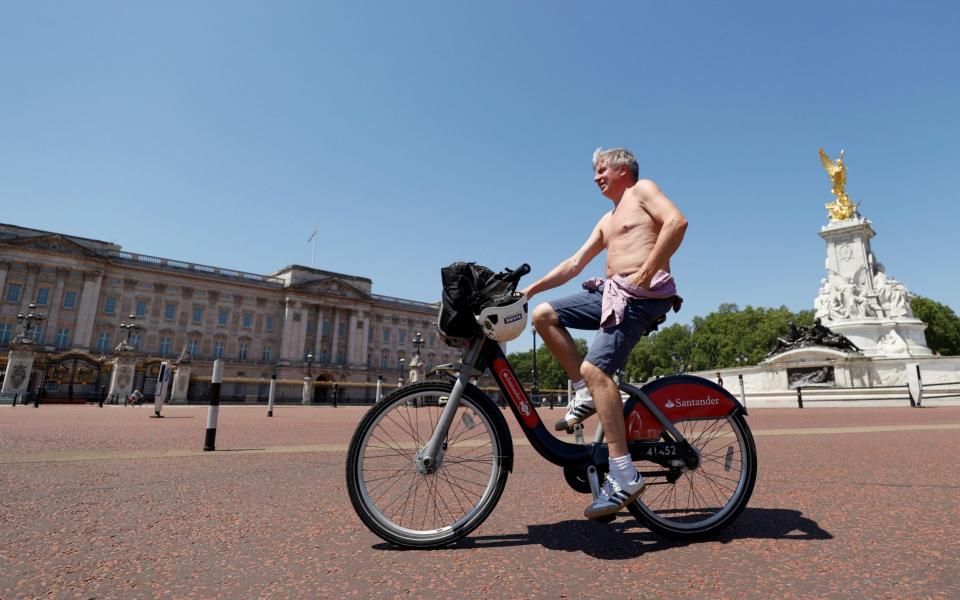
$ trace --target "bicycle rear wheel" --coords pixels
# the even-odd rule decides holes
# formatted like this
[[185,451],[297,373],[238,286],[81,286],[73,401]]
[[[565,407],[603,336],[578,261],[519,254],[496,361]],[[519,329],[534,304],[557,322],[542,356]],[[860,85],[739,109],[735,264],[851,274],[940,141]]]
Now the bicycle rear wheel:
[[358,515],[371,531],[386,541],[404,547],[427,548],[445,545],[464,537],[483,522],[492,511],[504,490],[508,471],[504,459],[512,448],[502,416],[487,398],[476,398],[470,389],[461,398],[435,471],[427,473],[417,469],[415,458],[432,434],[452,388],[448,382],[426,382],[398,390],[370,410],[358,426],[349,448],[346,467],[348,493]]
[[695,471],[677,467],[661,477],[649,477],[647,490],[627,508],[632,515],[653,531],[670,538],[681,539],[696,539],[716,534],[735,520],[745,507],[753,491],[757,472],[757,458],[753,437],[741,413],[729,417],[680,421],[675,426],[700,455],[700,465]]

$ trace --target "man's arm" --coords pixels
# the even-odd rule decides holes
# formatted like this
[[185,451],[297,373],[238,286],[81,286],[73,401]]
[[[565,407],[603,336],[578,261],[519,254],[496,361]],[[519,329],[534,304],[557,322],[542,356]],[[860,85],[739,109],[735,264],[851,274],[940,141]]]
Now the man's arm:
[[553,268],[549,273],[521,291],[530,299],[534,294],[554,288],[562,285],[580,273],[587,264],[603,250],[603,241],[601,224],[606,214],[597,224],[587,240],[576,253]]
[[631,193],[649,215],[657,222],[661,223],[661,229],[654,246],[641,268],[631,276],[630,283],[648,289],[652,279],[658,270],[663,269],[668,265],[669,260],[679,247],[683,239],[687,226],[687,220],[673,202],[665,196],[656,184],[649,180],[641,180],[632,188]]

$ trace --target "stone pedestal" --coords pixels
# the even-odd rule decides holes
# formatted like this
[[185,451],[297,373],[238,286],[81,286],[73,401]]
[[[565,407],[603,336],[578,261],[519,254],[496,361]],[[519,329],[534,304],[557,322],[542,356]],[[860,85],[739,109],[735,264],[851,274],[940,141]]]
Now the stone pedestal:
[[411,359],[409,366],[408,377],[407,383],[416,383],[425,379],[425,366],[419,354],[420,353],[415,353]]
[[173,385],[170,399],[170,403],[187,403],[187,395],[192,368],[192,366],[188,363],[177,364],[174,372]]
[[17,394],[25,394],[28,390],[36,352],[36,344],[30,340],[15,340],[11,344],[11,349],[9,353],[5,376],[0,394],[5,397],[11,397]]
[[302,404],[311,404],[313,397],[313,382],[311,378],[305,376],[303,379],[302,400]]
[[869,220],[859,217],[832,223],[821,227],[820,236],[827,242],[826,277],[822,280],[819,293],[814,302],[815,314],[831,330],[847,337],[862,350],[864,357],[898,357],[931,356],[932,352],[926,344],[924,332],[926,325],[914,317],[910,305],[910,294],[904,285],[886,274],[884,267],[877,261],[870,247],[870,240],[875,234]]
[[110,382],[108,394],[108,399],[120,403],[124,403],[126,398],[133,392],[135,369],[137,353],[129,350],[118,350],[117,354],[113,362],[113,369]]

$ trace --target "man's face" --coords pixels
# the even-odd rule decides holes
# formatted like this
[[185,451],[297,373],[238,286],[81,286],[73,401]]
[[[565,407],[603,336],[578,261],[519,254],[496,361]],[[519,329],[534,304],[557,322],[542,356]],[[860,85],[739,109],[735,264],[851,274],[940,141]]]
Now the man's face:
[[619,199],[622,195],[629,183],[626,166],[620,165],[611,165],[606,162],[602,162],[597,165],[594,179],[602,194],[607,197],[613,199]]

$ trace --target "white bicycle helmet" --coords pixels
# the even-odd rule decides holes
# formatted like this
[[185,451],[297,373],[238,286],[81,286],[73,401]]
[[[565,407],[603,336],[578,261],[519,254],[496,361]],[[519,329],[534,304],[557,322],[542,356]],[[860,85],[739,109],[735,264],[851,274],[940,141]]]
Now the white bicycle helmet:
[[497,341],[504,342],[512,340],[520,336],[526,327],[528,316],[528,307],[526,295],[515,292],[496,300],[491,306],[483,308],[477,318],[482,331],[487,337]]

